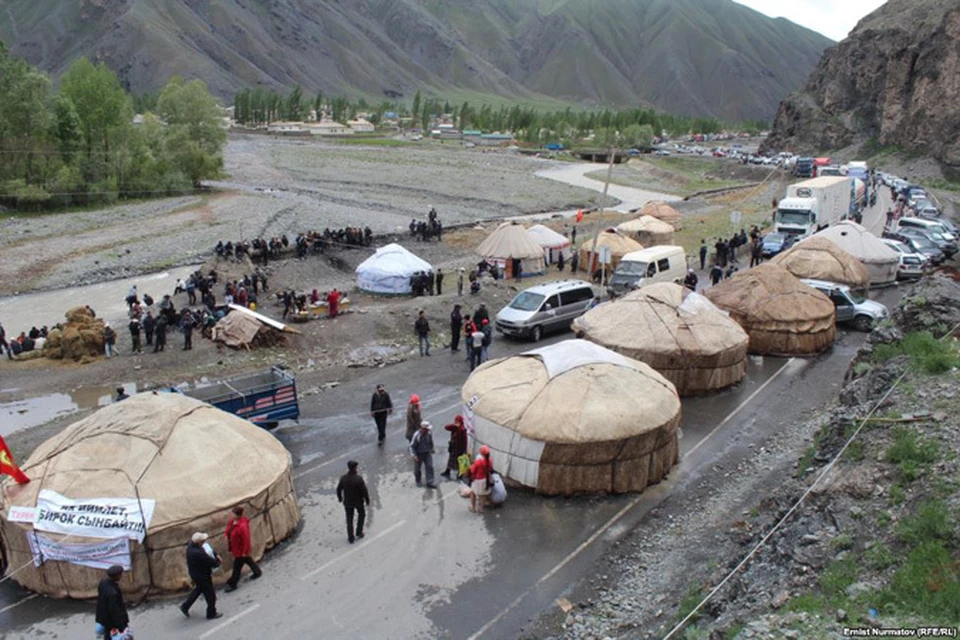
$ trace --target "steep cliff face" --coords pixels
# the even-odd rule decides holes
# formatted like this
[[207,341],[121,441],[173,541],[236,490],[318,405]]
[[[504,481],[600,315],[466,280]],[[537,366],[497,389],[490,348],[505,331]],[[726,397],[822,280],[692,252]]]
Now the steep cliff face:
[[789,149],[800,152],[822,152],[873,140],[882,145],[892,145],[908,152],[931,156],[952,169],[960,169],[960,3],[956,0],[891,0],[885,5],[862,20],[848,38],[825,52],[803,90],[790,96],[780,104],[770,138],[764,144],[764,149]]

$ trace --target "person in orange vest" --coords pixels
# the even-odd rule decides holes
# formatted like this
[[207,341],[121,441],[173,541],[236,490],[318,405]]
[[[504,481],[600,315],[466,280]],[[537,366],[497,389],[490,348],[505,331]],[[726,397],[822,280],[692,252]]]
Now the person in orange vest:
[[232,511],[235,517],[229,520],[225,533],[228,543],[228,550],[234,558],[232,574],[228,581],[226,591],[231,592],[237,589],[243,565],[248,565],[253,573],[251,580],[261,578],[262,572],[251,556],[252,552],[252,546],[248,520],[243,514],[245,509],[239,505],[234,507]]
[[334,287],[327,296],[328,312],[330,318],[335,318],[338,313],[338,309],[340,298],[340,292]]

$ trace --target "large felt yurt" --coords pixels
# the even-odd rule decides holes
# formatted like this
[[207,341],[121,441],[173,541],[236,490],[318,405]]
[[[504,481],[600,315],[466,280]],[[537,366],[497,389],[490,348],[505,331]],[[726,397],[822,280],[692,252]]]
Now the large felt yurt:
[[670,224],[677,232],[683,228],[683,215],[673,207],[665,202],[661,201],[650,201],[643,206],[639,211],[641,216],[649,216]]
[[681,396],[701,394],[731,386],[742,379],[746,371],[748,336],[737,323],[703,296],[674,283],[656,283],[627,294],[613,302],[595,307],[573,322],[574,331],[582,331],[586,339],[651,366],[673,384]]
[[649,366],[584,340],[569,340],[507,358],[490,361],[473,372],[462,388],[464,409],[475,446],[486,445],[491,449],[494,466],[507,478],[542,494],[571,494],[583,492],[638,492],[664,478],[678,459],[677,429],[680,418],[680,400],[673,385]]
[[815,236],[804,240],[770,260],[770,264],[779,265],[798,278],[810,278],[848,285],[855,288],[867,288],[870,283],[870,276],[865,266],[857,259],[826,238]]
[[485,239],[474,252],[489,262],[494,263],[503,268],[507,277],[512,277],[512,259],[520,259],[523,275],[542,273],[545,268],[543,248],[530,236],[522,225],[514,222],[508,222],[502,224]]
[[661,245],[673,245],[675,228],[669,223],[650,216],[641,216],[637,218],[618,225],[617,230],[635,239],[641,244],[646,247]]
[[[644,249],[641,244],[614,228],[607,228],[599,233],[596,245],[598,254],[601,254],[601,247],[609,247],[611,263],[605,266],[608,274],[612,272],[626,254]],[[586,237],[581,245],[580,252],[580,268],[591,274],[601,267],[598,260],[592,259],[594,242],[592,237]]]
[[[250,522],[254,559],[290,535],[300,519],[291,470],[291,456],[272,434],[238,417],[178,393],[142,393],[106,407],[73,424],[38,447],[21,466],[32,482],[19,486],[8,480],[0,486],[0,535],[10,566],[23,567],[12,577],[26,589],[57,597],[89,598],[97,595],[97,587],[107,565],[125,565],[121,588],[126,598],[183,590],[191,584],[184,561],[185,547],[194,532],[208,532],[211,545],[227,560],[229,556],[223,532],[233,506],[242,505]],[[225,582],[230,571],[215,572],[214,581]]]
[[779,265],[763,264],[739,273],[732,278],[706,290],[705,295],[716,305],[730,314],[749,335],[749,353],[764,355],[814,355],[830,347],[835,339],[835,306],[828,297],[802,282]]
[[412,290],[411,278],[415,273],[432,271],[433,267],[427,262],[398,244],[392,243],[376,250],[375,254],[360,263],[356,269],[357,285],[361,290],[382,295],[403,295],[410,294]]
[[561,254],[566,258],[568,257],[571,249],[571,241],[563,235],[541,224],[537,224],[532,226],[526,230],[527,234],[543,249],[544,257],[547,264],[553,264],[557,262]]
[[861,261],[868,271],[871,285],[879,285],[892,283],[896,281],[899,265],[899,254],[862,226],[850,220],[844,220],[828,227],[816,233],[814,237],[824,238],[832,242],[852,256]]

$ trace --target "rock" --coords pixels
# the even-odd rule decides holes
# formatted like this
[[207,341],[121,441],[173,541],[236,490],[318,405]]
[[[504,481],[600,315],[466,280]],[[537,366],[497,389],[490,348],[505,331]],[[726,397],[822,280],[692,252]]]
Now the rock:
[[808,534],[802,535],[801,542],[802,545],[809,545],[819,543],[821,539],[818,535],[812,533]]
[[867,593],[873,590],[873,587],[869,584],[862,582],[857,582],[848,586],[845,590],[846,595],[850,598],[853,599],[862,594]]
[[771,602],[771,607],[775,609],[780,609],[789,599],[789,591],[783,590],[776,594]]
[[837,622],[844,622],[848,616],[847,612],[843,609],[837,609],[836,614],[836,618]]

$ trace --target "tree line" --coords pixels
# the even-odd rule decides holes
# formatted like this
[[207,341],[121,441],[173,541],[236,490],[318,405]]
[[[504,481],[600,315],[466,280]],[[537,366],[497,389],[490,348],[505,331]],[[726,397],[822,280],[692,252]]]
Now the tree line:
[[[110,203],[122,198],[139,198],[190,192],[204,180],[221,176],[223,165],[222,149],[226,139],[221,109],[202,81],[172,77],[157,96],[131,96],[123,87],[117,75],[105,66],[80,57],[70,66],[55,90],[49,76],[10,54],[0,42],[0,203],[20,209],[39,209]],[[133,124],[135,107],[149,107],[141,124]]]

